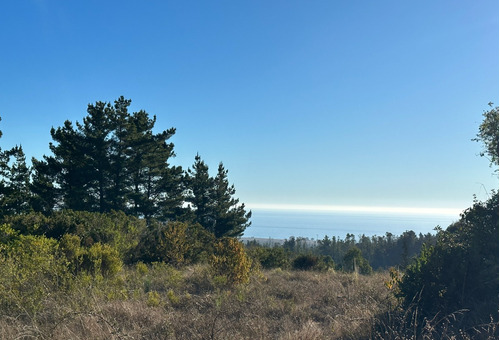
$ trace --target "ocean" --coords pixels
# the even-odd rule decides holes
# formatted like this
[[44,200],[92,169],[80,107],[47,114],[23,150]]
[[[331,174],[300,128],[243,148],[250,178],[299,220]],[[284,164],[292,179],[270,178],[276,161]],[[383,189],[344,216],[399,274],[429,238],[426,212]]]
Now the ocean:
[[334,236],[344,238],[348,232],[357,237],[363,234],[367,236],[377,235],[381,236],[388,232],[394,235],[401,235],[404,231],[412,230],[417,234],[435,233],[435,227],[439,225],[444,229],[459,219],[458,215],[423,214],[378,212],[358,212],[316,211],[273,210],[259,209],[252,209],[251,225],[244,233],[243,238],[258,238],[287,239],[292,236],[313,239],[322,239],[326,235],[330,237]]

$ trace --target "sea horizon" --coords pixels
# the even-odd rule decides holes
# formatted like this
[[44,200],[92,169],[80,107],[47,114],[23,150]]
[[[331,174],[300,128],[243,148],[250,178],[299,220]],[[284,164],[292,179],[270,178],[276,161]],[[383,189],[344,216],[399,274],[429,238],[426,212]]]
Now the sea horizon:
[[460,217],[460,212],[452,209],[440,211],[399,210],[341,210],[273,209],[258,208],[252,207],[251,226],[246,229],[243,235],[244,238],[279,239],[287,239],[292,236],[313,239],[322,239],[326,236],[330,237],[345,238],[347,233],[354,234],[357,239],[360,235],[370,236],[382,236],[389,232],[396,236],[412,229],[416,234],[436,233],[435,228],[439,226],[444,229],[454,222],[458,221]]

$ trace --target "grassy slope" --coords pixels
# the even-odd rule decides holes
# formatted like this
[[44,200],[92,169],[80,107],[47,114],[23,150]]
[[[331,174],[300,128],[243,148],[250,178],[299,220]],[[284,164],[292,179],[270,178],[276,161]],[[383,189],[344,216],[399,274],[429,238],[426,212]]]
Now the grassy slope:
[[249,284],[237,287],[227,287],[211,278],[207,268],[202,266],[191,267],[178,271],[165,265],[152,268],[126,269],[121,277],[110,282],[81,279],[70,292],[62,293],[55,292],[44,299],[44,307],[36,313],[0,316],[0,338],[13,339],[21,336],[51,339],[166,339],[327,339],[334,338],[361,339],[370,337],[373,321],[378,314],[386,312],[393,301],[383,283],[387,279],[385,274],[366,276],[329,272],[322,273],[297,271],[293,272],[276,270],[254,273]]
[[[418,334],[414,322],[415,310],[403,311],[397,309],[394,297],[384,284],[390,278],[386,272],[366,276],[336,272],[289,271],[275,270],[254,272],[249,283],[235,287],[227,287],[222,280],[214,279],[207,266],[193,266],[178,270],[163,264],[150,267],[140,264],[132,268],[127,268],[114,280],[97,279],[87,276],[78,277],[69,289],[43,296],[42,307],[35,311],[19,312],[20,308],[13,308],[16,312],[0,311],[0,339],[253,339],[413,339],[417,338],[470,339],[469,335],[449,330],[455,314],[429,323]],[[483,329],[478,339],[498,339],[497,325],[489,325]],[[17,297],[13,296],[10,303],[15,304]]]

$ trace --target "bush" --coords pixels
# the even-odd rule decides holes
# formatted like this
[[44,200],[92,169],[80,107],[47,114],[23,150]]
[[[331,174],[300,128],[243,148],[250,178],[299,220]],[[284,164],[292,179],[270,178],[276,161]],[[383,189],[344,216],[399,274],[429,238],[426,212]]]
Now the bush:
[[55,291],[64,289],[71,279],[64,257],[60,253],[57,241],[44,236],[22,235],[5,246],[0,256],[0,310],[27,313],[30,317],[41,310],[46,299]]
[[360,249],[356,247],[352,247],[352,248],[348,250],[343,259],[343,265],[342,267],[344,271],[349,272],[358,272],[361,274],[368,275],[372,273],[373,271],[367,260],[363,257]]
[[100,276],[110,278],[115,276],[122,268],[122,262],[119,256],[118,251],[107,244],[95,243],[83,254],[83,262],[82,266],[88,273],[98,277]]
[[191,225],[181,222],[173,222],[163,223],[152,221],[148,229],[143,235],[140,242],[137,247],[135,256],[137,260],[141,260],[148,263],[155,262],[164,262],[176,266],[198,262],[207,256],[207,252],[211,252],[210,246],[214,239],[214,235],[204,230],[199,224]]
[[474,205],[463,213],[460,220],[450,226],[444,231],[439,229],[437,245],[424,249],[418,259],[411,265],[407,269],[400,284],[400,296],[403,300],[406,307],[416,303],[420,309],[422,317],[432,317],[438,313],[447,315],[459,310],[468,309],[470,312],[465,319],[464,327],[482,323],[488,323],[492,317],[498,323],[499,256],[498,235],[499,216],[498,211],[498,191],[487,202],[475,202]]
[[224,279],[224,282],[231,285],[233,284],[248,283],[250,276],[250,272],[251,262],[245,252],[243,244],[236,239],[232,238],[221,238],[215,245],[214,253],[210,259],[210,264],[213,271],[214,275]]
[[248,255],[260,263],[261,266],[266,269],[277,268],[286,269],[290,267],[290,261],[289,256],[287,252],[284,248],[280,247],[274,247],[272,248],[257,246],[252,248],[248,251]]
[[298,270],[310,270],[317,266],[319,262],[319,257],[311,254],[302,254],[300,255],[299,255],[293,260],[292,264],[292,268]]

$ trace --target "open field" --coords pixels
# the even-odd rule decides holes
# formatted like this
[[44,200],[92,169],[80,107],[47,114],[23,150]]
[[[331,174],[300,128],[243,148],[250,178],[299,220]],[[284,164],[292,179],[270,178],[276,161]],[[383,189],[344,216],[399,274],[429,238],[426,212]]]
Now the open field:
[[[249,283],[245,285],[229,286],[211,275],[207,266],[193,266],[178,270],[163,264],[158,264],[148,267],[142,264],[126,269],[117,278],[110,280],[80,277],[69,290],[48,294],[41,299],[41,309],[14,313],[2,313],[0,317],[0,339],[240,339],[369,339],[412,338],[415,329],[406,329],[399,322],[395,299],[384,283],[389,279],[388,273],[378,273],[368,276],[335,272],[289,271],[276,270],[266,271],[254,271]],[[427,334],[432,336],[437,329],[428,329]],[[496,329],[490,326],[491,339]],[[9,301],[15,306],[16,296]],[[454,336],[445,338],[469,338]]]

